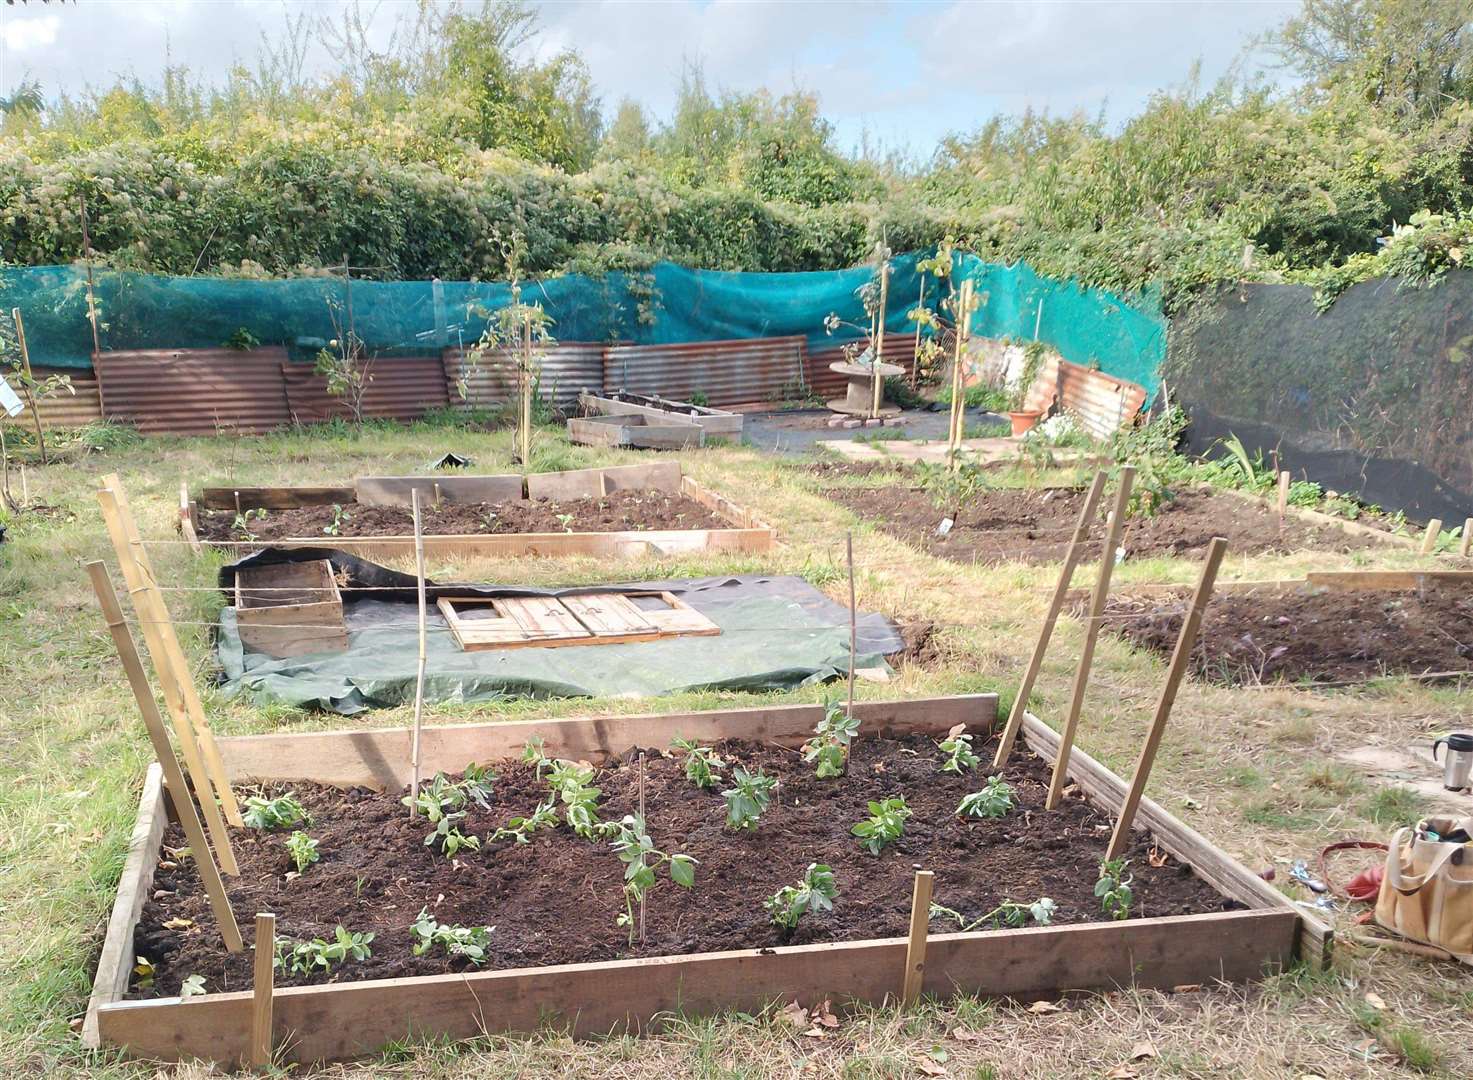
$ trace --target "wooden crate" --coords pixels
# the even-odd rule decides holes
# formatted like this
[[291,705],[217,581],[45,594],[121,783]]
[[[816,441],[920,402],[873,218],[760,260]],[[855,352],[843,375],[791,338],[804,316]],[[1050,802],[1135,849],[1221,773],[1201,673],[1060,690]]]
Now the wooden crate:
[[657,418],[646,415],[628,414],[569,418],[567,422],[569,440],[582,445],[676,450],[698,448],[704,445],[704,430],[699,426],[670,417]]
[[[669,1013],[757,1012],[773,1001],[876,1003],[899,996],[905,973],[906,940],[893,938],[284,988],[275,991],[273,1041],[283,1062],[343,1060],[371,1053],[406,1036],[458,1039],[559,1025],[579,1036],[654,1029]],[[1298,956],[1319,967],[1329,961],[1330,929],[1147,798],[1135,818],[1163,848],[1243,909],[1216,913],[929,936],[922,990],[942,998],[959,993],[1027,999],[1067,991],[1251,981],[1282,969]],[[146,853],[126,867],[83,1032],[88,1044],[162,1060],[207,1059],[232,1067],[245,1057],[254,1015],[250,990],[189,997],[124,1002],[133,930],[159,854],[164,793],[155,782],[146,788],[135,837]],[[420,746],[426,774],[514,756],[535,736],[549,755],[602,763],[637,746],[665,746],[674,733],[706,743],[735,736],[797,748],[823,714],[822,705],[791,705],[683,714],[520,721],[425,729]],[[408,782],[411,732],[406,728],[284,734],[222,738],[220,745],[232,781],[315,782],[395,788]],[[857,703],[862,735],[941,737],[955,723],[983,733],[996,721],[996,695]],[[1106,811],[1119,810],[1125,782],[1076,748],[1070,757],[1069,778]],[[1022,728],[1027,746],[1052,759],[1059,737],[1030,715]]]
[[347,650],[348,641],[341,596],[330,562],[322,560],[240,568],[235,577],[235,608],[238,632],[244,646],[278,658]]

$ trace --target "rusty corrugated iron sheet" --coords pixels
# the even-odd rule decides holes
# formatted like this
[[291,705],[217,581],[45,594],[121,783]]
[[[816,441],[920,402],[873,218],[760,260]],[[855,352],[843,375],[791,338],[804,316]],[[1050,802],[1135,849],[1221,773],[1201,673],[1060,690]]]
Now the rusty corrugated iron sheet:
[[[817,395],[826,399],[844,395],[848,377],[830,370],[831,363],[845,361],[842,344],[807,353],[805,369],[808,383]],[[882,361],[903,367],[908,378],[914,362],[914,336],[887,333],[882,351]]]
[[604,351],[603,389],[605,393],[628,392],[688,400],[692,394],[703,393],[710,405],[719,406],[781,400],[784,396],[796,397],[807,376],[805,338],[801,336],[661,345],[613,346]]
[[69,377],[73,393],[62,391],[37,403],[37,409],[45,429],[79,428],[102,418],[98,381],[94,376],[81,373],[74,369],[48,369],[37,367],[32,370],[36,380],[44,380],[52,375],[63,375]]
[[[559,342],[545,349],[540,360],[539,396],[564,413],[573,413],[580,392],[585,389],[600,393],[603,387],[605,342]],[[466,377],[466,395],[461,399],[458,383],[465,364],[465,349],[448,348],[443,355],[448,398],[453,406],[471,408],[496,408],[514,399],[516,391],[516,360],[500,350],[486,353],[475,370]]]
[[291,422],[280,368],[286,359],[285,350],[276,346],[244,351],[225,349],[193,350],[130,350],[93,354],[93,363],[99,385],[101,410],[104,417],[132,424],[145,434],[177,434],[194,435],[260,433],[285,426]]
[[[369,370],[370,380],[363,398],[363,412],[366,417],[413,421],[429,409],[447,407],[448,399],[443,364],[436,358],[380,358],[373,360]],[[328,393],[325,377],[316,373],[310,364],[282,363],[278,375],[283,381],[290,415],[294,422],[303,424],[320,423],[333,418],[351,418],[351,409],[343,400]]]
[[1047,353],[1040,366],[1040,370],[1026,398],[1027,408],[1046,409],[1057,399],[1062,410],[1073,415],[1088,433],[1098,438],[1109,438],[1124,424],[1132,422],[1145,402],[1146,392],[1144,386],[1060,359],[1055,353]]

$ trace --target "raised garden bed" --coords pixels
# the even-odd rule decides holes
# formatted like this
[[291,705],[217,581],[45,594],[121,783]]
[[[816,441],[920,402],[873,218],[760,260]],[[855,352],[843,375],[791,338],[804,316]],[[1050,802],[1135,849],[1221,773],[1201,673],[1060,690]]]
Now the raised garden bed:
[[[948,921],[933,919],[922,975],[925,993],[1024,996],[1132,985],[1148,987],[1254,979],[1300,955],[1322,963],[1330,940],[1326,928],[1147,799],[1141,807],[1132,867],[1139,890],[1130,919],[1103,921],[1093,889],[1112,811],[1120,805],[1124,783],[1076,749],[1069,772],[1079,794],[1053,813],[1039,807],[1057,736],[1029,716],[1020,750],[1007,773],[1019,804],[1002,819],[965,823],[954,817],[959,793],[982,787],[980,772],[960,779],[938,771],[937,741],[956,723],[968,726],[984,754],[997,698],[977,696],[857,705],[862,726],[845,779],[819,781],[794,752],[824,713],[815,705],[676,715],[506,723],[426,730],[423,745],[425,771],[459,772],[472,761],[497,762],[492,808],[463,824],[481,831],[529,810],[548,788],[531,767],[513,761],[534,735],[549,757],[587,761],[599,768],[600,818],[611,819],[636,807],[633,748],[649,747],[646,788],[648,830],[659,848],[699,859],[691,892],[665,879],[649,893],[646,944],[634,944],[614,920],[622,905],[623,866],[607,845],[576,838],[562,825],[535,833],[529,846],[494,842],[453,862],[422,844],[425,821],[410,822],[396,795],[408,779],[407,730],[255,736],[219,741],[232,780],[294,790],[313,814],[322,860],[289,882],[279,834],[237,833],[243,876],[226,881],[237,911],[273,910],[282,935],[301,939],[336,927],[375,932],[371,955],[323,977],[287,978],[275,993],[273,1041],[282,1060],[305,1062],[355,1057],[407,1036],[458,1038],[558,1024],[580,1034],[639,1029],[662,1013],[759,1009],[772,1000],[880,1002],[903,986],[912,864],[936,870],[936,901],[976,917],[1005,899],[1028,902],[1048,894],[1059,906],[1051,925],[947,933]],[[237,1063],[245,1054],[253,1016],[248,954],[226,957],[187,869],[159,868],[164,803],[156,778],[150,778],[89,1013],[90,1041],[138,1056]],[[727,829],[723,800],[688,783],[682,763],[658,756],[677,733],[780,777],[776,795],[751,834]],[[831,913],[807,917],[787,941],[769,923],[760,901],[816,860],[833,866],[839,893]],[[430,952],[414,958],[409,926],[423,905],[443,924],[494,925],[487,962],[480,968]],[[913,812],[901,837],[875,855],[863,851],[848,827],[866,814],[866,801],[904,794]],[[123,1001],[135,950],[158,965],[153,995],[172,992],[187,973],[203,975],[208,994]],[[191,920],[181,932],[164,926],[170,917]]]
[[[966,503],[948,534],[936,536],[937,527],[947,512],[937,507],[930,494],[917,483],[893,482],[881,486],[825,485],[824,494],[888,533],[934,555],[964,563],[1016,562],[1042,564],[1063,561],[1085,495],[1077,488],[988,488]],[[1156,515],[1129,521],[1123,543],[1128,559],[1159,557],[1201,558],[1213,537],[1225,536],[1234,555],[1254,555],[1309,550],[1342,553],[1378,549],[1406,539],[1317,515],[1287,514],[1282,530],[1276,510],[1268,502],[1223,491],[1195,489],[1181,492]],[[821,479],[891,472],[885,467],[820,465],[815,468]],[[1098,534],[1086,548],[1086,558],[1098,558],[1102,541]]]
[[578,398],[579,406],[586,412],[614,416],[641,415],[654,421],[667,421],[673,418],[699,426],[710,437],[740,441],[743,428],[743,416],[739,413],[654,396],[618,391],[601,397],[585,391]]
[[[1207,608],[1190,661],[1193,676],[1229,685],[1284,683],[1306,686],[1337,686],[1388,676],[1438,678],[1473,672],[1473,584],[1439,584],[1453,575],[1349,573],[1341,575],[1311,575],[1307,582],[1241,583],[1216,594]],[[1147,594],[1110,597],[1104,628],[1135,645],[1169,656],[1180,628],[1187,590],[1156,590]],[[1422,588],[1396,583],[1422,579]]]
[[413,553],[411,491],[419,489],[425,549],[431,555],[614,555],[700,551],[767,551],[773,546],[774,530],[745,509],[682,473],[678,462],[517,476],[363,477],[350,487],[204,488],[193,501],[186,490],[181,493],[181,529],[199,544],[243,552],[266,546],[330,545],[361,556]]
[[601,415],[569,418],[567,428],[570,441],[584,445],[676,450],[698,448],[704,445],[705,434],[700,426],[673,418],[658,418],[642,415]]

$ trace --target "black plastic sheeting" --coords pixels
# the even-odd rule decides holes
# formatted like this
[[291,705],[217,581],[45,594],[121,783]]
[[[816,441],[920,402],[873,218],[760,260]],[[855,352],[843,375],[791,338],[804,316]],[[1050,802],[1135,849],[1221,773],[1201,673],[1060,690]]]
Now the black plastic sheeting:
[[[428,583],[426,701],[483,701],[522,697],[607,696],[640,697],[695,690],[780,691],[847,675],[849,658],[848,610],[799,577],[745,575],[549,589],[474,583]],[[414,701],[418,636],[415,578],[331,548],[271,548],[221,568],[220,587],[232,598],[235,573],[243,567],[328,559],[340,579],[349,636],[349,650],[279,659],[245,649],[236,633],[233,608],[224,609],[216,644],[227,693],[243,693],[259,704],[278,703],[350,714]],[[433,604],[440,596],[553,596],[657,589],[671,592],[722,628],[722,634],[613,645],[461,651]],[[889,671],[885,657],[902,651],[905,643],[893,621],[881,615],[861,613],[857,621],[856,670]]]

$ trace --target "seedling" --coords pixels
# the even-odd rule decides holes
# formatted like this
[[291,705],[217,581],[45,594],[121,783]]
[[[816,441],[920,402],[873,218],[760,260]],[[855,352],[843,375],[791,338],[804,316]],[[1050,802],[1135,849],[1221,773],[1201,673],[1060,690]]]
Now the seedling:
[[938,747],[946,756],[940,767],[940,771],[947,771],[959,774],[976,768],[980,762],[980,757],[971,749],[972,736],[964,732],[964,725],[958,725],[949,730],[947,739],[938,743]]
[[536,778],[540,779],[545,771],[553,766],[553,762],[544,753],[545,741],[540,737],[535,736],[529,738],[523,749],[521,760],[525,763],[534,765]]
[[818,778],[832,778],[844,775],[851,743],[859,730],[859,720],[846,714],[841,704],[835,701],[826,702],[825,715],[816,727],[814,736],[802,746],[804,760],[815,764]]
[[574,515],[570,513],[560,513],[555,515],[556,520],[566,533],[572,533],[572,523],[574,519]]
[[1058,905],[1051,899],[1044,896],[1030,903],[1005,901],[997,907],[976,919],[968,921],[962,913],[935,903],[931,904],[930,915],[932,919],[945,917],[953,919],[961,932],[970,932],[989,924],[994,930],[1005,927],[1016,928],[1026,925],[1030,920],[1037,925],[1050,925]]
[[512,839],[518,844],[529,844],[533,833],[539,829],[555,827],[557,822],[555,797],[550,797],[545,801],[539,804],[530,816],[510,818],[506,825],[498,828],[486,839],[491,842],[506,839]]
[[672,747],[686,752],[685,775],[697,788],[704,789],[715,787],[719,780],[719,770],[724,764],[723,760],[708,747],[703,747],[692,741],[684,739],[677,735],[672,740]]
[[553,793],[566,807],[565,816],[566,822],[576,835],[589,840],[598,840],[613,833],[617,826],[599,821],[596,811],[601,789],[590,785],[595,775],[593,767],[565,760],[559,760],[552,764],[548,777],[548,783]]
[[187,976],[182,981],[179,994],[180,1000],[186,1000],[195,996],[201,996],[207,993],[205,976],[195,973]]
[[656,849],[646,830],[644,818],[639,815],[627,815],[614,826],[615,832],[611,845],[621,861],[626,864],[624,893],[626,910],[618,917],[616,924],[628,928],[630,945],[634,944],[636,929],[633,905],[642,901],[657,882],[657,872],[661,865],[668,865],[669,880],[687,889],[694,885],[696,860],[685,854],[669,854]]
[[770,803],[771,794],[777,783],[777,778],[766,776],[760,768],[754,773],[749,773],[739,764],[733,767],[733,787],[721,793],[727,804],[727,824],[734,829],[750,829],[755,827],[757,820]]
[[331,522],[323,527],[324,534],[335,536],[340,535],[343,524],[352,517],[346,512],[340,504],[332,504],[333,518]]
[[809,864],[805,873],[796,886],[784,886],[763,902],[783,937],[790,936],[803,916],[831,910],[837,893],[832,870],[827,864]]
[[292,832],[284,843],[295,865],[298,874],[303,873],[307,867],[319,861],[318,842],[303,831],[298,830]]
[[270,829],[311,823],[310,817],[291,792],[272,799],[259,796],[251,796],[246,799],[242,820],[246,826],[258,829]]
[[878,856],[885,845],[893,842],[903,834],[905,820],[912,814],[902,795],[894,798],[868,802],[870,817],[851,827],[851,833],[860,839],[860,845],[873,854]]
[[1016,806],[1013,788],[995,775],[987,778],[983,790],[964,795],[956,811],[958,817],[993,818],[1002,818]]
[[274,966],[293,974],[309,975],[318,971],[326,972],[349,959],[360,962],[371,956],[369,945],[374,938],[374,933],[351,933],[338,924],[332,941],[315,938],[305,942],[297,942],[278,936],[275,941]]
[[416,956],[422,955],[438,944],[449,956],[465,956],[472,964],[483,964],[490,949],[491,935],[495,928],[490,926],[468,927],[440,924],[422,907],[410,929],[413,938],[412,953]]
[[232,528],[244,534],[247,541],[256,539],[255,535],[250,531],[250,521],[255,520],[265,520],[268,515],[266,508],[252,508],[236,514],[232,523]]
[[1100,875],[1094,890],[1095,896],[1100,899],[1103,911],[1116,920],[1127,920],[1133,899],[1132,883],[1134,877],[1127,874],[1129,862],[1123,858],[1101,862]]
[[462,849],[478,851],[481,845],[481,839],[473,834],[467,835],[461,831],[459,824],[466,816],[465,812],[450,812],[433,819],[435,827],[425,836],[424,845],[430,846],[438,842],[446,858],[452,858]]

